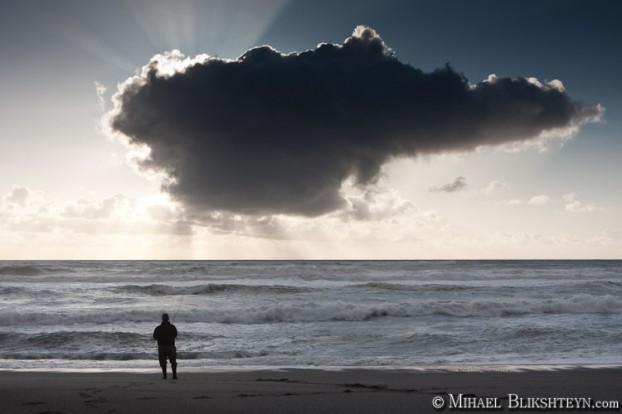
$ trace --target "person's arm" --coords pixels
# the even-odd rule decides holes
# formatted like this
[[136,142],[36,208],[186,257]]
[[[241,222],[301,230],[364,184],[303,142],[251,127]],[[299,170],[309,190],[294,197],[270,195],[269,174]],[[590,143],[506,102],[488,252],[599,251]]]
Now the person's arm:
[[173,324],[173,329],[174,335],[173,335],[175,339],[177,336],[177,330],[175,326]]
[[158,340],[158,328],[156,327],[153,334],[153,338],[154,340]]

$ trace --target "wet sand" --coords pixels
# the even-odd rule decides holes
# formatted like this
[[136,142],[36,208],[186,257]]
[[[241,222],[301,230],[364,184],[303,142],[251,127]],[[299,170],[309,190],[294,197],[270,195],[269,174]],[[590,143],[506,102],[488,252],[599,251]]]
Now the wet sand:
[[[439,412],[432,405],[434,397],[440,397],[445,404],[443,411],[468,411],[448,408],[451,393],[456,399],[459,394],[473,403],[493,402],[503,408],[494,412],[508,412],[509,394],[516,394],[521,397],[569,397],[622,402],[622,368],[577,368],[556,370],[540,370],[473,372],[350,369],[333,371],[304,369],[187,372],[180,369],[178,380],[163,380],[155,369],[149,373],[105,372],[100,373],[0,371],[1,413],[265,413],[426,413]],[[578,410],[582,412],[604,412],[593,410]],[[472,413],[484,410],[467,410]]]

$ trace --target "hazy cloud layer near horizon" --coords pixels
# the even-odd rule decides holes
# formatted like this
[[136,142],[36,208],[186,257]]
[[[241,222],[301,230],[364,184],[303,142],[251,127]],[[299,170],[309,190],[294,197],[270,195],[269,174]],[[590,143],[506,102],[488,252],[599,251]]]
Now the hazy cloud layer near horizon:
[[391,159],[452,151],[469,151],[483,145],[495,145],[528,140],[556,131],[563,132],[599,118],[604,110],[600,105],[589,105],[574,101],[565,93],[561,82],[555,80],[544,84],[532,78],[499,78],[492,75],[485,81],[473,85],[449,65],[428,74],[401,62],[373,29],[359,25],[343,45],[323,44],[306,52],[283,54],[267,46],[251,49],[234,61],[201,55],[191,59],[174,52],[154,56],[139,74],[125,81],[114,98],[115,106],[106,117],[112,131],[128,136],[131,144],[149,146],[151,154],[139,163],[142,168],[166,173],[164,189],[184,205],[189,214],[212,210],[253,215],[285,214],[315,216],[340,209],[345,203],[340,186],[351,176],[359,186],[375,184],[382,166]]

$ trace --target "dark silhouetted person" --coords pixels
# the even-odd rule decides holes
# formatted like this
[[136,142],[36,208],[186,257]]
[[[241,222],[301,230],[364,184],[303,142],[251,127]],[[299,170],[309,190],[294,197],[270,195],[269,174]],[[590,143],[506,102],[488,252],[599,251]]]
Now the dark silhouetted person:
[[155,328],[153,336],[156,341],[157,339],[159,360],[163,375],[163,379],[167,379],[167,359],[170,361],[173,375],[172,379],[177,379],[176,371],[177,373],[175,338],[177,337],[177,330],[175,326],[169,322],[169,315],[165,312],[162,316],[162,323]]

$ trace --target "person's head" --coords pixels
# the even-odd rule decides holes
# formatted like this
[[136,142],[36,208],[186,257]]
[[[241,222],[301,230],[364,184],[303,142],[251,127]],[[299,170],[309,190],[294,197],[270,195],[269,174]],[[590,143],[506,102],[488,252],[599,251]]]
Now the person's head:
[[162,316],[162,321],[165,322],[169,322],[169,317],[168,313],[163,313]]

